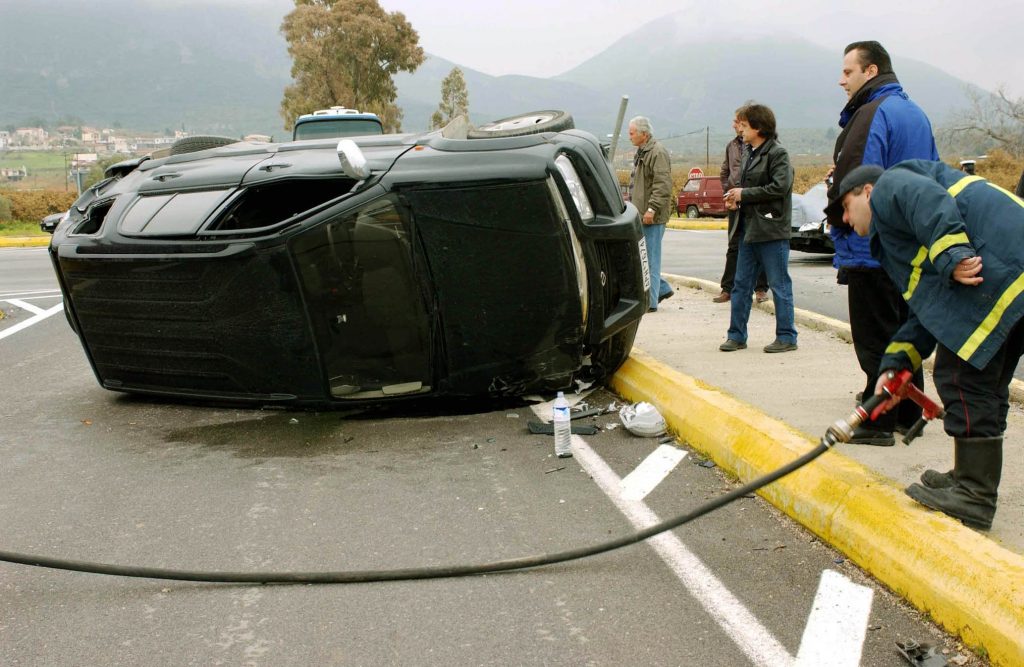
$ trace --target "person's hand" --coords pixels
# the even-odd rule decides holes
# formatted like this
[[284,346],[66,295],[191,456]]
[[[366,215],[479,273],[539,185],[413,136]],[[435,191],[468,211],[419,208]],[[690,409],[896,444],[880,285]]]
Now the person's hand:
[[742,196],[742,188],[731,188],[724,194],[724,198],[727,208],[731,203],[733,207],[738,207]]
[[831,180],[835,169],[835,165],[832,165],[828,170],[826,174],[823,179],[824,183],[831,184]]
[[654,213],[648,210],[644,213],[642,221],[646,225],[650,225],[654,223]]
[[962,284],[971,286],[979,284],[983,282],[983,278],[979,275],[982,269],[982,258],[978,256],[961,260],[953,270],[952,279]]
[[[883,388],[886,382],[888,382],[891,378],[888,372],[881,374],[876,382],[875,391],[875,395],[885,395]],[[884,405],[883,412],[887,412],[900,402],[901,398],[896,396],[887,401]]]

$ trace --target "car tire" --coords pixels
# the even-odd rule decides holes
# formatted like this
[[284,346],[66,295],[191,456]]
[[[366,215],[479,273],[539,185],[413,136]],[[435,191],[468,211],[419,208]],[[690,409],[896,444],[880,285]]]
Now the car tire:
[[540,110],[526,113],[490,122],[479,127],[470,129],[467,134],[468,139],[517,137],[547,132],[557,132],[574,128],[575,124],[571,114],[565,111],[555,110]]
[[686,210],[686,217],[689,219],[695,219],[700,217],[699,210],[696,206],[689,206]]
[[175,155],[195,152],[223,146],[238,142],[239,140],[233,138],[211,135],[198,135],[180,139],[174,142],[170,148],[170,155]]
[[634,342],[635,337],[639,327],[639,319],[621,331],[603,342],[593,353],[591,359],[592,364],[595,368],[595,379],[602,380],[612,375],[628,358]]

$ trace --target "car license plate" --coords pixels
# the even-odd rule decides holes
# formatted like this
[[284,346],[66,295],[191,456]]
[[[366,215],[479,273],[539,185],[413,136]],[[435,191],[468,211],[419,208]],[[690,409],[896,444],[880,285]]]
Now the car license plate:
[[643,284],[645,291],[649,291],[651,286],[651,279],[648,261],[648,256],[645,239],[641,237],[638,242],[639,254],[640,254],[643,280]]

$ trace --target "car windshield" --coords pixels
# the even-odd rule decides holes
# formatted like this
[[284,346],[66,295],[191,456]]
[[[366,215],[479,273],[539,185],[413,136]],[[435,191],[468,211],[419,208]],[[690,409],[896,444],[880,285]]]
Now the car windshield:
[[294,140],[301,140],[351,136],[374,135],[382,134],[382,127],[379,121],[368,119],[358,119],[341,117],[333,120],[322,120],[308,121],[297,125],[294,134]]

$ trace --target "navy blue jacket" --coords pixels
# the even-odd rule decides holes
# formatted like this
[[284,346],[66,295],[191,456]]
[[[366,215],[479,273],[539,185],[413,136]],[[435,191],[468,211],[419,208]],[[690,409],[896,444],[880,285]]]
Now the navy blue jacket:
[[[880,370],[895,368],[919,368],[923,359],[931,355],[937,341],[976,368],[983,369],[1002,346],[1011,330],[1024,313],[1024,200],[978,176],[969,176],[942,163],[920,160],[905,161],[883,173],[871,193],[872,226],[868,239],[873,256],[879,261],[910,306],[910,317],[897,331],[880,364]],[[972,287],[953,281],[951,275],[960,260],[981,255],[983,282]]]
[[930,122],[921,108],[911,101],[893,74],[881,74],[868,81],[853,97],[840,114],[839,124],[843,129],[837,140],[834,156],[833,182],[828,193],[829,205],[826,211],[835,248],[833,263],[836,268],[878,268],[879,264],[872,258],[866,238],[858,237],[849,226],[842,222],[842,207],[838,197],[838,188],[844,176],[858,166],[865,164],[873,164],[888,168],[904,160],[916,159],[939,160],[939,155],[935,143]]

